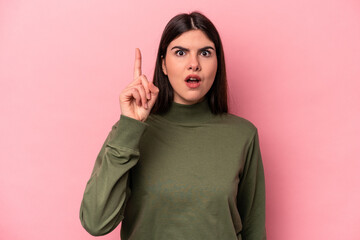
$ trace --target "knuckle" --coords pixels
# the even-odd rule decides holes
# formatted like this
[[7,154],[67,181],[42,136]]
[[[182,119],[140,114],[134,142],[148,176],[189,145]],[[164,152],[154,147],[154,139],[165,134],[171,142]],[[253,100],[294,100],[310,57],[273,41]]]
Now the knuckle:
[[142,78],[140,79],[147,81],[147,79],[146,75],[142,74],[140,77]]
[[140,91],[142,90],[142,86],[141,85],[137,85],[136,88],[139,92]]
[[138,92],[136,88],[132,88],[131,91],[133,94],[137,94]]

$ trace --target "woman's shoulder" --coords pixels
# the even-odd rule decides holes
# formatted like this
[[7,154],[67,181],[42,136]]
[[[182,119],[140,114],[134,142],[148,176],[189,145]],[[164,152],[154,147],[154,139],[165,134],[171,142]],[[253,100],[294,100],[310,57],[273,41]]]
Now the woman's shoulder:
[[243,117],[241,117],[231,113],[227,113],[219,116],[219,122],[217,122],[225,127],[230,127],[233,131],[238,132],[240,131],[242,134],[253,135],[257,132],[257,127],[249,120]]

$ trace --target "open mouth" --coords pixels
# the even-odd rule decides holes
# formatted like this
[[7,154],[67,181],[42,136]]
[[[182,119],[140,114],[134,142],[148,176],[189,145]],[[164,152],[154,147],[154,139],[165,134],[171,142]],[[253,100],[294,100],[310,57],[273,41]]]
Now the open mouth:
[[196,89],[200,86],[201,82],[201,78],[198,75],[194,74],[190,74],[192,75],[188,75],[185,80],[187,87],[191,88],[192,89]]
[[197,83],[201,81],[200,77],[196,75],[190,75],[184,80],[188,83]]
[[186,80],[186,82],[191,83],[195,83],[200,82],[200,80],[195,78],[190,78]]

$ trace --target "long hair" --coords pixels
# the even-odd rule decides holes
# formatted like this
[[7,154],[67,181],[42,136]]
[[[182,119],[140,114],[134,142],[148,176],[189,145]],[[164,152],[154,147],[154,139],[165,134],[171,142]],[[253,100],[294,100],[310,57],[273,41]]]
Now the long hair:
[[151,111],[152,113],[159,114],[167,112],[171,106],[174,98],[174,92],[167,76],[163,73],[162,66],[162,61],[166,56],[167,48],[170,42],[185,32],[192,30],[198,29],[204,32],[207,36],[214,44],[216,49],[217,63],[217,70],[214,82],[210,89],[206,95],[210,109],[213,114],[220,114],[228,112],[227,99],[227,83],[225,63],[224,54],[221,40],[218,32],[212,22],[202,14],[198,12],[193,12],[189,14],[178,14],[170,20],[163,31],[158,50],[155,67],[153,83],[159,88],[159,95]]

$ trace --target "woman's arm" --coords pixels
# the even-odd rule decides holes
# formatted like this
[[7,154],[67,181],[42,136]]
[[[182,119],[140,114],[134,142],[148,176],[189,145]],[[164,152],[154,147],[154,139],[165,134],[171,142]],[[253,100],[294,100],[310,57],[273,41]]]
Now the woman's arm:
[[101,149],[97,157],[91,177],[86,186],[80,210],[80,219],[83,226],[90,234],[95,236],[104,235],[115,229],[122,219],[127,199],[129,198],[131,190],[128,185],[129,170],[139,161],[139,141],[147,125],[146,123],[121,115],[120,119],[113,127]]
[[242,220],[243,228],[241,234],[243,240],[266,240],[265,219],[265,186],[264,173],[262,161],[259,144],[258,133],[256,131],[249,146],[243,173],[240,179],[237,200],[239,212]]
[[146,77],[141,70],[141,53],[139,49],[135,49],[134,79],[121,93],[119,99],[122,114],[119,121],[114,125],[99,153],[90,179],[87,184],[83,198],[80,211],[80,219],[83,226],[91,235],[105,235],[114,229],[120,222],[123,218],[126,202],[130,194],[130,190],[128,180],[129,171],[138,161],[140,156],[139,151],[139,141],[147,125],[144,122],[148,116],[157,98],[159,90],[153,83],[148,81]]

